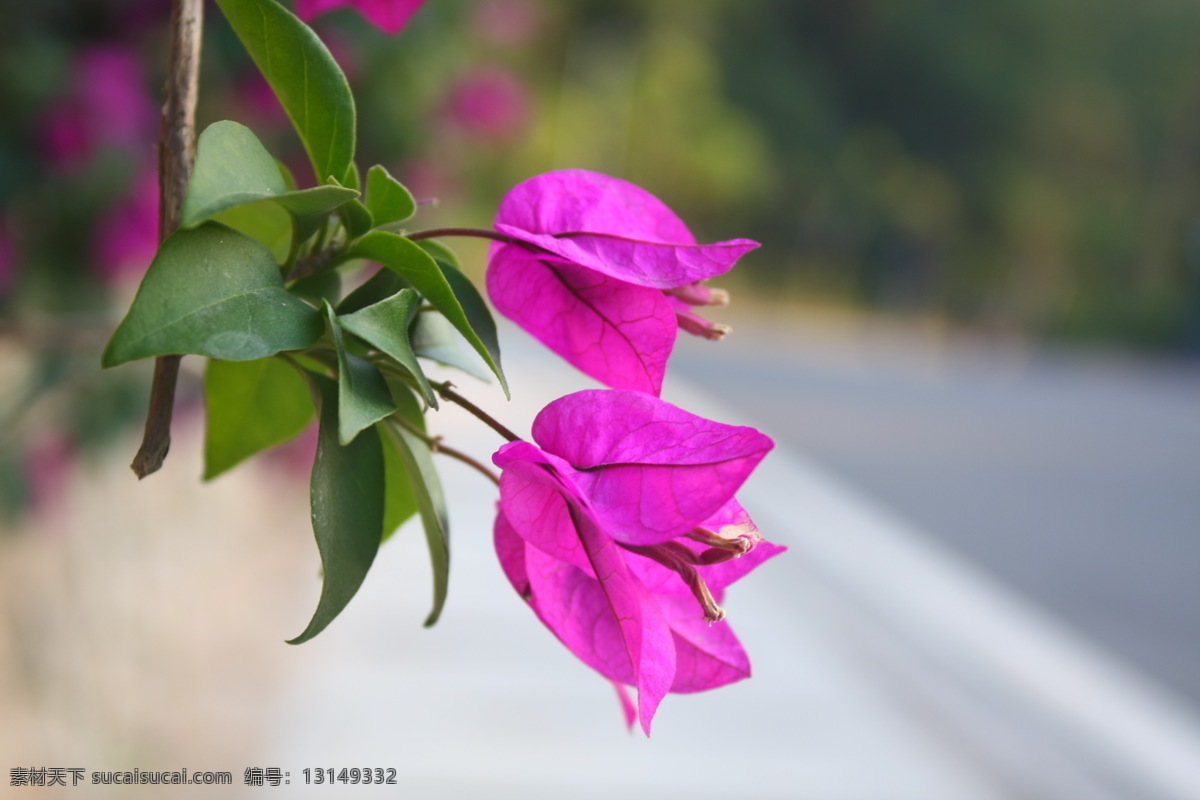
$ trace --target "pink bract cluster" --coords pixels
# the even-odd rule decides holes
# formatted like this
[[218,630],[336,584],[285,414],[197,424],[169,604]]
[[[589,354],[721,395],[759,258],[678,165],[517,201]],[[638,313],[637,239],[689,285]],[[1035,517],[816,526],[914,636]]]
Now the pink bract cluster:
[[[517,186],[504,198],[494,226],[512,241],[493,245],[487,275],[488,293],[498,309],[580,370],[613,388],[574,393],[549,404],[533,422],[533,442],[510,442],[492,457],[503,473],[494,541],[506,576],[542,621],[578,657],[617,685],[630,722],[637,718],[648,736],[656,709],[666,694],[715,688],[749,676],[749,661],[719,607],[724,588],[785,548],[765,542],[734,494],[774,444],[758,430],[706,420],[659,399],[666,363],[679,328],[704,334],[718,328],[692,312],[690,306],[713,304],[721,295],[699,282],[727,271],[757,243],[742,239],[701,246],[675,214],[653,196],[632,184],[592,172],[572,170],[537,176]],[[638,690],[636,712],[623,691],[626,685]]]
[[487,275],[487,289],[497,309],[584,373],[613,388],[633,389],[658,395],[678,329],[719,339],[724,330],[691,312],[692,305],[720,304],[726,297],[699,282],[728,272],[742,255],[758,247],[758,243],[744,239],[701,245],[677,216],[653,195],[628,182],[586,170],[566,170],[539,175],[518,185],[505,196],[495,219],[495,228],[518,243],[493,245]]

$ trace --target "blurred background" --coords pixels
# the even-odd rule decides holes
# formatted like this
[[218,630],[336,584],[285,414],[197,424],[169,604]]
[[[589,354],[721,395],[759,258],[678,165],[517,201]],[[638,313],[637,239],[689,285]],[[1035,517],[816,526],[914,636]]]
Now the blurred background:
[[[348,9],[314,22],[350,79],[359,105],[359,164],[382,163],[426,201],[416,225],[489,225],[498,201],[512,184],[549,168],[582,167],[626,178],[664,199],[705,242],[747,236],[764,244],[718,284],[733,291],[734,304],[712,315],[736,329],[723,343],[680,342],[674,366],[679,396],[709,398],[774,435],[781,445],[911,526],[922,542],[1136,676],[1170,709],[1190,719],[1200,710],[1200,55],[1200,5],[1191,0],[957,3],[950,0],[794,2],[759,0],[430,0],[398,38],[385,37]],[[299,657],[278,643],[302,625],[314,562],[305,502],[310,435],[208,486],[199,486],[200,365],[184,367],[177,444],[164,473],[139,486],[126,471],[146,404],[148,364],[100,372],[99,353],[155,251],[157,230],[156,148],[167,4],[156,0],[51,0],[0,6],[0,575],[0,694],[7,708],[0,753],[27,739],[67,760],[97,754],[96,769],[132,757],[236,761],[272,730],[256,702]],[[230,118],[251,126],[300,178],[308,170],[288,121],[214,6],[207,8],[199,125]],[[481,279],[484,250],[462,244],[465,267]],[[1005,784],[995,796],[1062,796]],[[819,796],[892,796],[875,786],[866,794],[839,793],[833,780]],[[204,687],[209,701],[182,700],[184,686]],[[956,783],[947,797],[994,796]],[[528,342],[506,329],[517,357]]]

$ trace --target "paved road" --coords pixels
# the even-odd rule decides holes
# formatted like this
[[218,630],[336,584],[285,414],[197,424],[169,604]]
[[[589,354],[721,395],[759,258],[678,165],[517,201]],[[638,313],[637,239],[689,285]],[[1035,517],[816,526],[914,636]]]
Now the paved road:
[[986,570],[1046,610],[1182,694],[1193,707],[1200,710],[1200,365],[1057,353],[1032,354],[1009,348],[962,343],[953,345],[894,329],[751,322],[719,345],[687,340],[677,348],[672,367],[684,378],[701,382],[720,399],[762,422],[763,427]]

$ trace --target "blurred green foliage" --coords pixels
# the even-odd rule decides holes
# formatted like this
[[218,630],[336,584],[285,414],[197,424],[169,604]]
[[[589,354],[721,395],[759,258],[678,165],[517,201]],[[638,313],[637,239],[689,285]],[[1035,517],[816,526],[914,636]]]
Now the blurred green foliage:
[[[425,203],[421,224],[487,225],[504,190],[533,173],[580,166],[624,177],[662,197],[706,240],[751,236],[765,244],[743,266],[765,295],[926,315],[1038,338],[1111,342],[1141,347],[1200,350],[1200,52],[1200,5],[1193,0],[1022,0],[977,5],[945,0],[576,0],[430,0],[399,37],[386,37],[347,9],[321,17],[315,26],[351,79],[360,109],[359,162],[384,164]],[[131,376],[83,379],[106,335],[101,329],[124,307],[153,247],[152,179],[167,6],[162,0],[48,0],[0,6],[0,322],[19,331],[7,339],[41,354],[29,374],[69,374],[87,401],[64,405],[63,417],[93,421],[69,436],[102,438],[141,411]],[[199,126],[229,118],[249,125],[307,186],[312,184],[299,142],[224,20],[210,7],[206,22]],[[0,407],[7,460],[22,458],[13,429],[36,404],[23,389],[10,388]],[[479,278],[483,251],[466,246],[464,269]],[[135,85],[120,87],[123,59],[141,66]],[[70,322],[44,336],[46,314]],[[40,380],[37,393],[62,385]]]

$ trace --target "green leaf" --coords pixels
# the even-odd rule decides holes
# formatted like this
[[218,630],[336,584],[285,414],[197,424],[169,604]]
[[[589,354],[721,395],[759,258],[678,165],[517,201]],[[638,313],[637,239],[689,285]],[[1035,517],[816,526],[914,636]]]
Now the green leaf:
[[276,203],[270,201],[249,203],[232,207],[216,214],[212,219],[258,241],[268,247],[279,264],[284,263],[290,255],[295,224],[291,215]]
[[356,199],[342,206],[339,210],[339,215],[351,239],[361,236],[372,229],[375,225],[372,216],[367,207]]
[[496,376],[508,396],[507,383],[496,357],[475,330],[457,295],[437,262],[415,243],[404,237],[389,232],[375,231],[364,236],[352,249],[351,256],[378,261],[399,274],[443,315],[458,330]]
[[339,366],[338,395],[339,437],[342,444],[348,444],[363,430],[397,410],[383,376],[375,366],[365,359],[346,350],[342,330],[332,307],[325,301],[324,306],[336,348]]
[[320,305],[322,301],[336,302],[341,293],[342,277],[337,270],[328,270],[310,275],[294,282],[287,288],[291,293],[316,305]]
[[306,629],[288,643],[299,644],[316,636],[343,610],[359,589],[376,555],[381,539],[385,502],[385,464],[379,435],[373,428],[365,431],[346,446],[339,442],[338,389],[330,379],[310,374],[320,398],[320,425],[317,451],[311,478],[311,505],[313,528],[323,567],[323,586],[317,608]]
[[285,180],[275,160],[252,132],[244,126],[232,121],[220,121],[209,126],[198,136],[196,160],[182,210],[182,226],[192,227],[221,211],[234,206],[281,195],[287,192]]
[[461,337],[457,331],[441,313],[427,310],[418,314],[410,332],[410,339],[414,352],[421,357],[429,358],[445,365],[457,368],[482,380],[488,380],[491,375],[486,366],[476,354],[463,346]]
[[425,534],[433,573],[433,606],[424,624],[429,627],[436,623],[444,606],[448,588],[449,560],[448,525],[444,499],[439,479],[427,444],[397,421],[391,419],[383,428],[393,441],[409,476]]
[[413,289],[402,289],[393,296],[355,312],[338,318],[339,324],[346,330],[362,339],[373,347],[394,359],[418,382],[422,396],[431,407],[437,408],[437,399],[418,362],[409,340],[409,326],[421,302],[420,296]]
[[[383,429],[388,423],[382,423],[379,427],[384,450],[386,482],[383,538],[385,542],[406,521],[418,511],[417,503],[412,482],[394,441]],[[397,413],[424,433],[424,413],[419,400],[408,385],[398,381],[389,380],[388,384],[398,408]]]
[[388,298],[405,288],[411,288],[408,283],[396,273],[389,269],[381,269],[359,287],[349,294],[337,305],[336,309],[340,315],[350,314]]
[[285,291],[273,256],[265,246],[224,226],[210,222],[194,229],[177,231],[161,247],[144,278],[130,310],[113,335],[101,360],[106,368],[144,357],[174,354],[198,354],[231,361],[256,360],[282,351],[307,348],[320,337],[323,327],[319,313]]
[[384,514],[381,541],[387,541],[397,531],[400,526],[417,513],[418,509],[410,478],[403,461],[391,436],[386,435],[381,437],[384,463],[385,481]]
[[284,442],[301,433],[314,416],[313,404],[305,381],[295,369],[279,358],[267,358],[249,362],[209,361],[205,375],[206,429],[204,480],[210,480],[256,453]]
[[496,325],[493,317],[484,300],[472,282],[455,267],[438,259],[437,262],[460,304],[471,326],[491,356],[490,365],[494,365],[494,369],[502,384],[507,395],[508,390],[500,366],[500,349]]
[[418,242],[419,246],[424,250],[439,263],[447,264],[461,271],[461,264],[457,255],[452,249],[436,239],[424,239]]
[[218,5],[286,110],[308,153],[319,183],[331,176],[346,184],[353,163],[356,123],[354,102],[349,85],[337,63],[317,35],[294,15],[272,0],[217,0]]
[[290,214],[293,220],[296,242],[303,242],[317,230],[331,211],[359,196],[355,190],[335,185],[326,185],[303,190],[289,190],[286,177],[275,160],[250,130],[236,122],[222,121],[211,125],[199,136],[196,162],[183,207],[183,227],[191,227],[226,210],[243,205],[273,202]]
[[404,221],[412,217],[416,211],[416,204],[414,198],[405,186],[398,181],[381,165],[375,165],[368,171],[366,205],[373,217],[375,226],[383,226]]

